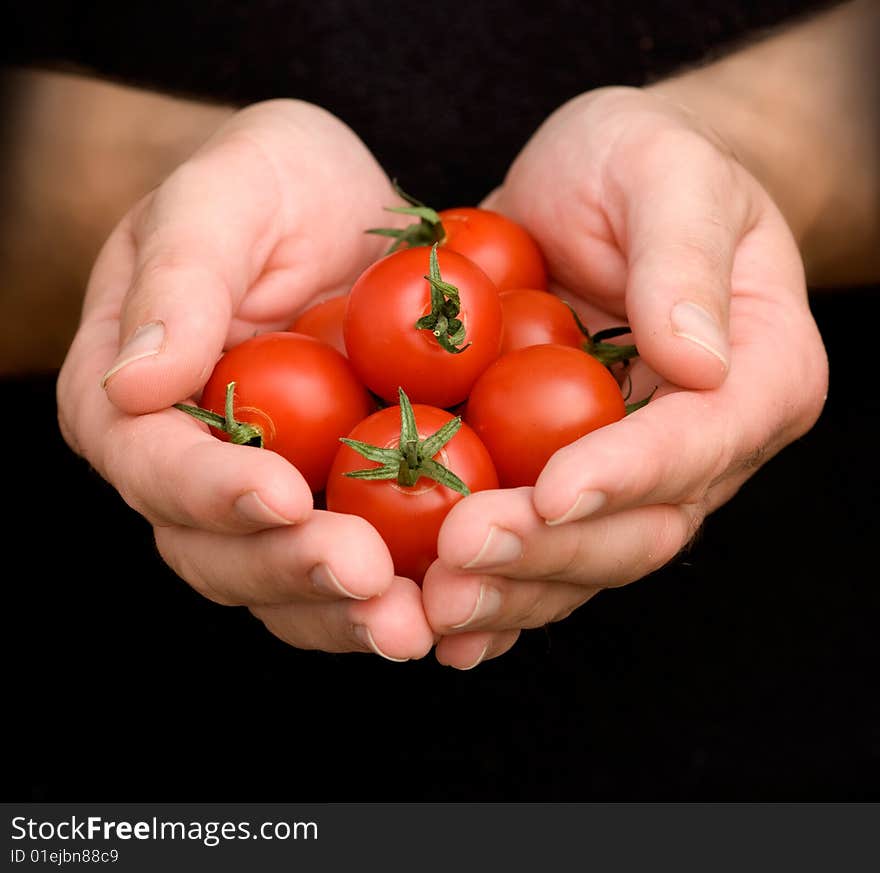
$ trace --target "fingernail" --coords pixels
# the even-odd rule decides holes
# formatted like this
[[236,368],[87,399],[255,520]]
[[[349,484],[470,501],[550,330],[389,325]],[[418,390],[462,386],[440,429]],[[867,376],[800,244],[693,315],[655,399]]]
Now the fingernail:
[[469,569],[507,563],[516,560],[522,556],[523,548],[521,539],[515,534],[510,531],[494,526],[492,526],[482,546],[475,557],[470,561],[463,565],[463,569]]
[[690,340],[711,353],[721,361],[726,369],[728,365],[728,343],[725,335],[720,325],[712,314],[698,305],[690,301],[681,301],[673,307],[670,315],[673,333],[677,336]]
[[268,506],[255,491],[250,491],[237,498],[234,504],[234,510],[245,520],[249,522],[272,527],[293,524],[293,520],[283,517]]
[[377,646],[368,627],[360,625],[355,625],[353,629],[355,635],[362,643],[366,645],[376,654],[390,661],[400,663],[408,661],[408,658],[395,658],[388,655]]
[[607,501],[607,494],[597,490],[585,490],[580,493],[572,506],[561,516],[546,521],[546,525],[553,526],[585,518],[601,509]]
[[462,629],[481,620],[489,617],[497,613],[501,605],[501,595],[499,591],[493,587],[483,584],[480,588],[478,597],[470,614],[463,622],[451,626],[452,629]]
[[356,595],[346,589],[339,581],[327,564],[319,563],[309,571],[309,578],[316,590],[323,594],[328,594],[334,596],[340,596],[356,600],[364,600],[368,599],[366,596]]
[[115,362],[104,375],[102,381],[102,387],[106,387],[109,380],[124,367],[137,360],[158,354],[161,350],[165,340],[165,327],[163,322],[157,321],[140,326],[132,335],[120,351]]
[[471,664],[467,666],[454,668],[462,671],[466,671],[471,670],[478,666],[484,660],[489,648],[488,643],[483,649],[477,659]]

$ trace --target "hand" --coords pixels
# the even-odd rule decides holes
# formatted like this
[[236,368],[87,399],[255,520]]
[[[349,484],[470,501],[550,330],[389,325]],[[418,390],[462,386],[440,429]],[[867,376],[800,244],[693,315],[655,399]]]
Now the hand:
[[313,300],[346,290],[362,269],[381,253],[384,242],[363,232],[388,218],[381,208],[393,199],[391,184],[361,142],[341,122],[317,107],[293,101],[271,101],[239,111],[192,157],[127,214],[106,243],[92,271],[81,322],[58,379],[59,422],[66,440],[154,526],[157,545],[165,561],[197,590],[218,603],[246,605],[274,633],[295,646],[333,651],[373,651],[395,660],[425,656],[434,642],[414,582],[394,577],[389,552],[374,529],[358,517],[313,510],[311,492],[297,469],[274,453],[219,441],[200,423],[170,406],[198,395],[221,352],[257,332],[284,329]]
[[647,575],[672,559],[691,539],[707,514],[728,500],[765,461],[812,426],[823,406],[828,384],[824,347],[809,311],[800,256],[785,220],[761,185],[740,164],[721,138],[686,110],[649,91],[615,88],[589,93],[560,108],[533,136],[487,203],[524,224],[546,252],[551,273],[592,330],[628,322],[641,357],[632,370],[633,400],[658,389],[650,403],[621,421],[581,438],[552,457],[533,488],[477,493],[454,506],[439,534],[439,557],[424,579],[423,596],[430,625],[442,636],[435,653],[442,663],[466,669],[510,649],[521,630],[562,619],[605,587],[622,585]]

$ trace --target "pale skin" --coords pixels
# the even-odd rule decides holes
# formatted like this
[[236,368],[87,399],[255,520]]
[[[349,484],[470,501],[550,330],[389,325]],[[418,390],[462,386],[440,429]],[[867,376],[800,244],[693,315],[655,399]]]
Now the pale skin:
[[388,223],[389,180],[351,130],[315,106],[276,100],[205,120],[207,141],[121,219],[104,246],[91,273],[81,321],[58,380],[60,417],[65,438],[153,524],[162,556],[183,579],[217,602],[245,605],[274,633],[295,646],[333,651],[373,651],[395,661],[423,657],[435,646],[440,662],[465,670],[510,649],[521,630],[563,618],[604,588],[638,580],[669,561],[688,543],[706,515],[726,501],[761,464],[812,426],[821,411],[827,388],[827,361],[807,305],[806,277],[825,284],[876,279],[878,247],[876,117],[867,71],[876,52],[876,5],[855,2],[714,64],[644,89],[602,89],[561,107],[535,134],[487,203],[524,223],[544,247],[557,288],[579,308],[592,330],[627,319],[642,355],[633,372],[635,397],[659,385],[651,404],[621,422],[586,437],[553,456],[534,488],[478,493],[456,505],[440,532],[439,556],[420,589],[398,576],[377,533],[359,518],[312,510],[312,498],[298,472],[275,455],[221,443],[171,404],[196,397],[221,350],[255,332],[284,327],[312,299],[343,291],[384,246],[361,229]]
[[383,207],[394,196],[389,180],[353,133],[324,109],[293,101],[272,101],[247,108],[229,117],[197,152],[133,208],[110,235],[91,273],[81,323],[57,381],[61,428],[69,443],[117,488],[125,500],[153,524],[158,548],[168,564],[202,594],[220,603],[247,606],[273,632],[295,646],[333,651],[373,651],[398,660],[425,656],[434,642],[415,581],[394,576],[390,555],[377,532],[359,517],[314,510],[311,492],[297,470],[278,455],[220,442],[202,425],[170,405],[198,394],[221,352],[257,332],[284,329],[313,300],[347,290],[362,270],[382,253],[385,242],[362,231],[388,219]]

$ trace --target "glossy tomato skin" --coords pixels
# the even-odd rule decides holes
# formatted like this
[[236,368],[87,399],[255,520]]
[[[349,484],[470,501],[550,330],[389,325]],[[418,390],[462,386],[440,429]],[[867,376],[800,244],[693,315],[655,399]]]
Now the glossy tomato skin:
[[467,257],[479,265],[501,291],[516,288],[547,289],[547,271],[544,257],[536,242],[523,227],[500,213],[479,207],[462,207],[442,210],[439,214],[445,233],[444,246]]
[[502,326],[502,312],[497,288],[480,268],[459,253],[439,248],[438,263],[442,279],[458,288],[461,304],[460,317],[466,328],[465,344],[471,345],[456,355],[442,348],[431,331],[414,327],[416,322],[431,311],[430,285],[424,277],[429,274],[431,249],[425,245],[394,252],[375,262],[362,273],[350,291],[343,326],[346,349],[354,370],[366,386],[389,403],[398,403],[398,388],[403,389],[411,401],[446,408],[463,401],[480,374],[499,355]]
[[571,310],[560,298],[550,292],[526,288],[506,290],[500,296],[503,314],[502,355],[517,348],[551,343],[581,348],[585,338],[578,327]]
[[[224,414],[227,383],[235,381],[234,412],[236,419],[257,425],[263,432],[263,447],[281,454],[298,469],[314,493],[323,490],[340,437],[346,435],[352,427],[375,409],[374,401],[355,375],[345,357],[328,345],[306,335],[290,332],[271,332],[251,338],[227,351],[217,363],[203,391],[200,405],[220,415]],[[227,435],[214,431],[223,439]]]
[[616,380],[602,364],[581,350],[556,344],[544,344],[517,349],[502,356],[486,371],[474,387],[466,405],[464,417],[487,447],[495,465],[502,488],[534,485],[545,464],[556,451],[592,431],[623,418],[626,412],[624,399]]
[[[420,585],[428,566],[437,558],[437,538],[441,524],[452,506],[462,499],[462,495],[423,476],[413,487],[400,486],[395,479],[375,481],[347,478],[343,473],[378,466],[345,445],[341,445],[330,470],[326,492],[327,510],[358,515],[370,522],[381,534],[393,558],[396,573],[414,580]],[[463,423],[461,429],[434,458],[461,478],[472,492],[498,487],[498,478],[488,451],[470,428]],[[397,447],[400,436],[400,408],[395,406],[378,411],[357,425],[350,434],[350,438],[382,447]],[[432,435],[453,416],[445,410],[420,404],[412,404],[420,439]]]
[[298,316],[290,327],[290,331],[305,334],[320,340],[333,347],[342,354],[346,356],[342,325],[347,302],[347,295],[338,296],[316,303],[305,310]]

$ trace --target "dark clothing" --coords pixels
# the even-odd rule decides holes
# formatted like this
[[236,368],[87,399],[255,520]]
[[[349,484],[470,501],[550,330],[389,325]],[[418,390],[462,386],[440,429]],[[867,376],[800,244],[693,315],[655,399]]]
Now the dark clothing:
[[528,137],[547,115],[568,98],[602,85],[641,85],[819,5],[815,0],[770,0],[739,3],[717,0],[702,3],[599,0],[492,0],[401,4],[378,0],[224,2],[150,2],[57,3],[53,17],[40,14],[40,3],[21,3],[19,28],[10,48],[12,58],[58,60],[81,65],[103,75],[180,93],[241,103],[276,97],[295,97],[322,105],[349,124],[404,187],[437,207],[477,201],[495,185]]

